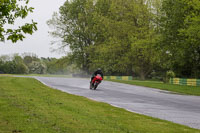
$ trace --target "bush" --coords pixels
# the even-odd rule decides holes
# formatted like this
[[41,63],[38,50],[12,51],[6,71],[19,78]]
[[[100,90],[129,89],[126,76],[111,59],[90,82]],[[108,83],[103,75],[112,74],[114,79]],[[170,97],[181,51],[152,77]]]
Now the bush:
[[18,74],[28,74],[29,73],[29,69],[28,68],[25,64],[21,63],[17,64],[16,65],[15,73]]
[[175,77],[175,73],[174,72],[170,70],[169,72],[168,70],[166,74],[167,78],[174,78]]
[[175,73],[172,71],[170,70],[166,72],[166,77],[164,81],[164,82],[169,83],[169,79],[172,78],[176,77],[175,76]]

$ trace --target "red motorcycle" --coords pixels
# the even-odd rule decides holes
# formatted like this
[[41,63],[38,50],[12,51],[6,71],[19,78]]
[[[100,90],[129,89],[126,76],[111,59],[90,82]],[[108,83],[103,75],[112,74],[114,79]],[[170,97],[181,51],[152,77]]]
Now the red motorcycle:
[[92,89],[96,90],[96,89],[103,79],[100,74],[97,74],[93,79],[91,83],[90,84],[90,89]]

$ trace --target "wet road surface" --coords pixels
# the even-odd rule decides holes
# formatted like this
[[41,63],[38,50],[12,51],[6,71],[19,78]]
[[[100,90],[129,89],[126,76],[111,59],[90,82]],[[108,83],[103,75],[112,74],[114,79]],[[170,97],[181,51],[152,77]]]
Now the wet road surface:
[[173,94],[169,92],[151,88],[143,87],[136,86],[118,83],[105,81],[102,82],[95,91],[89,89],[89,79],[69,78],[63,78],[41,77],[34,77],[43,83],[53,88],[61,90],[68,93],[86,97],[98,101],[105,102],[117,107],[124,108],[130,111],[162,119],[170,121],[195,128],[200,129],[200,96],[192,96]]

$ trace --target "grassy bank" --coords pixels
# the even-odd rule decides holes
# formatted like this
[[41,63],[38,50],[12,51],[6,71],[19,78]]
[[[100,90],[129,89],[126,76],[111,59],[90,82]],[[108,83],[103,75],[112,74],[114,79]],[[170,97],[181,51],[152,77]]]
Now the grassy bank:
[[133,113],[127,111],[123,109],[116,108],[104,103],[101,103],[90,100],[83,97],[71,95],[45,86],[36,80],[29,78],[1,77],[0,78],[0,133],[90,133],[136,133],[185,133],[183,132],[192,133],[200,133],[200,130],[193,129],[188,127],[157,119]]
[[166,84],[158,81],[146,81],[132,80],[128,81],[122,80],[107,80],[110,81],[122,83],[134,85],[142,86],[146,87],[155,88],[163,90],[165,90],[173,92],[182,94],[193,95],[200,96],[200,87],[191,86],[179,85]]

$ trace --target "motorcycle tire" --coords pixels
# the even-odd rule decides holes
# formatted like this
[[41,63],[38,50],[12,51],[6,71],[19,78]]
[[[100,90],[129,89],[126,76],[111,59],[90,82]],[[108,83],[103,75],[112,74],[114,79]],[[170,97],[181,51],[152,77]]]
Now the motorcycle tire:
[[94,86],[94,90],[96,90],[96,89],[98,85],[99,84],[95,84]]
[[90,85],[90,89],[94,88],[93,87],[91,82]]

